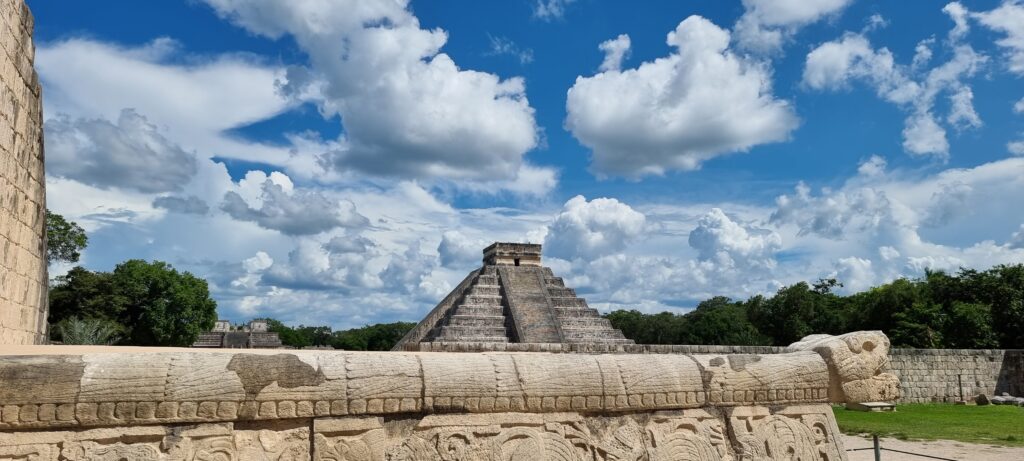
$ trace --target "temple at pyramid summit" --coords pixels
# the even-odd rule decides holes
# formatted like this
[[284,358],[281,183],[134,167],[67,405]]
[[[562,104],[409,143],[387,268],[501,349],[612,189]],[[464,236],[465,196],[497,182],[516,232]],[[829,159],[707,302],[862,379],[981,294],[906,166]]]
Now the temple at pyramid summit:
[[497,242],[483,249],[483,265],[472,272],[395,346],[395,350],[408,349],[407,345],[428,342],[459,343],[544,343],[633,344],[632,340],[627,339],[583,299],[577,296],[574,289],[565,286],[562,278],[555,276],[551,269],[542,265],[540,244],[506,243]]

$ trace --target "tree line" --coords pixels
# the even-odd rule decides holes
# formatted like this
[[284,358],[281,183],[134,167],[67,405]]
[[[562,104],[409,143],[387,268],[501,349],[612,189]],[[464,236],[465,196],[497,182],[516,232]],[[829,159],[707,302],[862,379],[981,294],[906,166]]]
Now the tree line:
[[368,325],[363,327],[332,332],[332,328],[328,326],[306,326],[290,327],[275,319],[263,318],[267,322],[269,331],[276,332],[284,345],[297,348],[312,347],[330,347],[336,349],[366,351],[388,351],[410,330],[417,324],[413,322],[399,322]]
[[645,314],[635,310],[616,310],[604,316],[627,337],[639,343],[656,344],[766,345],[786,346],[807,335],[819,333],[836,334],[860,330],[883,330],[895,347],[928,348],[1024,348],[1024,265],[998,265],[985,271],[962,269],[954,274],[931,270],[919,279],[902,278],[866,291],[844,296],[833,292],[841,283],[835,279],[821,280],[813,284],[803,282],[781,288],[772,296],[756,295],[744,301],[721,297],[708,299],[686,314],[669,313]]

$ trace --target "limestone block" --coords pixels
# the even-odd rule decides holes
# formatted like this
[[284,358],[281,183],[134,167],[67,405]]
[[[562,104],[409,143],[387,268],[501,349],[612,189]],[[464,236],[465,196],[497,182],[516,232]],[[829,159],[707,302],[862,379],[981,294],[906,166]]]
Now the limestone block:
[[834,402],[845,403],[880,401],[895,401],[900,396],[900,382],[896,375],[889,372],[889,360],[888,355],[890,343],[887,337],[880,331],[863,331],[844,334],[840,336],[820,335],[807,336],[800,341],[789,346],[793,350],[813,350],[822,356],[828,365],[830,376],[829,398]]

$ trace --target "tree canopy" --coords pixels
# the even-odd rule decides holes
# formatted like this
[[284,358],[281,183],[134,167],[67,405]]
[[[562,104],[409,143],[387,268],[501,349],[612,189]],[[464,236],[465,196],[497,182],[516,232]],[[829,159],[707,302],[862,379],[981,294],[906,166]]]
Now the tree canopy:
[[47,263],[60,262],[74,263],[79,261],[81,252],[87,246],[88,240],[86,233],[77,223],[67,220],[62,216],[46,209]]
[[647,314],[636,311],[617,310],[604,316],[627,337],[639,343],[656,344],[675,344],[788,345],[807,335],[816,333],[837,334],[859,330],[883,330],[895,347],[936,348],[1024,348],[1024,265],[1002,265],[983,271],[963,269],[953,275],[938,271],[929,271],[920,279],[901,279],[855,294],[841,297],[832,291],[842,283],[834,279],[820,280],[812,285],[804,282],[781,288],[772,297],[754,296],[745,301],[736,301],[723,297],[716,297],[700,303],[696,309],[685,314],[663,313]]
[[400,322],[370,325],[358,328],[332,332],[331,326],[306,326],[290,327],[277,320],[266,318],[269,331],[276,332],[284,345],[298,348],[330,346],[336,349],[371,351],[388,351],[408,332],[417,324],[410,322]]
[[212,328],[217,318],[216,303],[210,296],[207,282],[187,272],[180,273],[169,264],[159,261],[129,260],[117,265],[112,272],[95,272],[79,267],[72,268],[65,276],[58,277],[50,293],[49,323],[56,324],[68,318],[101,319],[112,322],[120,328],[117,334],[122,344],[153,346],[190,346],[199,334]]

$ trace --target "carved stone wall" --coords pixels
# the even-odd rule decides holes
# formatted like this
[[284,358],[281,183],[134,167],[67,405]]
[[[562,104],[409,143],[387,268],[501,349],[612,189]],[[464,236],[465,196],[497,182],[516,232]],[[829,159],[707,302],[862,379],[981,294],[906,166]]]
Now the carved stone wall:
[[[959,385],[963,387],[963,394],[968,400],[981,393],[991,396],[1005,392],[1015,396],[1024,396],[1024,350],[971,349],[910,349],[894,348],[889,351],[891,372],[900,378],[902,390],[899,403],[953,402],[961,398]],[[488,351],[590,354],[777,354],[793,351],[787,347],[751,346],[608,344],[512,343],[485,343],[423,342],[406,344],[403,350],[426,352],[484,352]]]
[[301,418],[279,421],[206,423],[186,425],[137,426],[78,430],[0,433],[0,459],[52,461],[143,460],[191,461],[195,460],[352,461],[386,460],[391,461],[476,460],[485,461],[666,461],[775,460],[786,459],[835,461],[846,459],[830,407],[822,404],[781,407],[737,407],[721,411],[713,408],[594,416],[577,413],[502,413],[479,415],[445,415],[382,417]]
[[45,188],[42,131],[41,89],[34,67],[33,18],[23,0],[0,0],[0,344],[38,344],[46,339],[47,295],[47,269],[45,243]]
[[[662,355],[485,353],[238,352],[220,349],[203,352],[171,352],[163,350],[53,355],[0,356],[0,459],[51,460],[524,460],[594,461],[846,459],[829,403],[897,399],[898,380],[886,372],[888,340],[878,332],[859,332],[836,337],[814,336],[792,346],[793,352],[769,355],[725,354]],[[39,352],[60,351],[60,346],[39,347]]]

